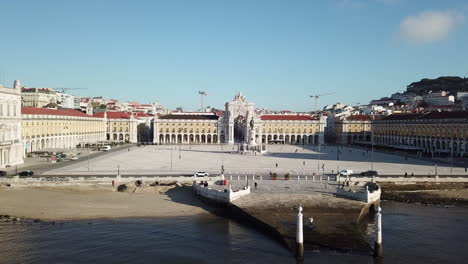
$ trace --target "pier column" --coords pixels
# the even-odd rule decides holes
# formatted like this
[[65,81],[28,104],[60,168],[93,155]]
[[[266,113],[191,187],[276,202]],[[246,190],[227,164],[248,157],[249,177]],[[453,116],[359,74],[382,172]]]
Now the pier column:
[[303,209],[300,204],[298,208],[297,223],[296,242],[296,257],[299,259],[303,259],[304,255],[303,236],[303,216],[302,211]]
[[381,258],[382,256],[382,232],[381,213],[381,207],[378,207],[377,212],[375,218],[375,227],[376,235],[374,249],[374,257]]

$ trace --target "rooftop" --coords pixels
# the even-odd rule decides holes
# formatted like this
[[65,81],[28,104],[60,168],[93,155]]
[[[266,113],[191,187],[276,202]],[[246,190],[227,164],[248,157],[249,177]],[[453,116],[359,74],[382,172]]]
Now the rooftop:
[[89,117],[93,117],[82,112],[75,109],[56,109],[44,108],[26,107],[22,107],[21,109],[21,113],[23,114],[38,115],[57,115],[68,116]]
[[359,114],[357,115],[352,115],[347,117],[346,120],[353,121],[363,121],[380,120],[381,118],[381,116],[377,115],[371,115]]
[[261,118],[261,120],[318,120],[318,118],[310,116],[311,115],[262,115]]
[[449,112],[445,111],[440,112],[438,111],[433,111],[435,112],[419,113],[411,113],[397,114],[393,114],[382,119],[385,120],[427,120],[448,119],[468,119],[468,111],[453,111]]
[[182,119],[201,120],[217,120],[220,118],[216,115],[210,114],[186,114],[180,113],[176,114],[161,115],[159,118],[160,119]]
[[109,112],[105,111],[107,112],[101,112],[95,114],[94,117],[104,118],[105,113],[107,113],[107,118],[110,119],[130,119],[131,117],[131,115],[127,113],[123,112]]

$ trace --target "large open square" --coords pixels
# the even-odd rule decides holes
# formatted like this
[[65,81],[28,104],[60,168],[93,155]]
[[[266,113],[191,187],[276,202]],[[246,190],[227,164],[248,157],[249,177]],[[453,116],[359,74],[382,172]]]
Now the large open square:
[[[317,146],[275,145],[268,145],[268,153],[258,154],[248,153],[244,156],[237,152],[237,145],[159,145],[157,146],[141,146],[110,153],[93,159],[80,161],[65,167],[48,171],[45,174],[86,174],[93,175],[119,173],[123,175],[154,174],[192,174],[197,171],[205,171],[211,174],[219,174],[223,165],[226,174],[244,174],[259,173],[266,174],[270,172],[300,174],[309,174],[318,172],[328,174],[344,169],[350,169],[357,173],[372,169],[372,156],[371,151],[361,149],[330,146],[321,146],[319,151]],[[373,169],[382,174],[388,174],[401,175],[405,173],[419,175],[435,174],[435,163],[428,161],[405,157],[386,153],[374,152]],[[439,164],[437,168],[439,174],[451,174],[450,166]],[[463,168],[453,168],[452,174],[466,174]]]

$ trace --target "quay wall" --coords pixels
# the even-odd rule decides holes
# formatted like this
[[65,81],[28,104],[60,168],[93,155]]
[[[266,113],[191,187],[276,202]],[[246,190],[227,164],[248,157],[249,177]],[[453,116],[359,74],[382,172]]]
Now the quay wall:
[[234,191],[230,188],[230,187],[226,189],[228,191],[222,191],[213,189],[199,185],[194,181],[193,184],[193,189],[196,194],[201,196],[207,199],[211,200],[216,203],[230,203],[235,200],[239,198],[250,194],[250,186],[249,186],[242,190]]
[[343,197],[348,198],[353,200],[362,201],[369,204],[370,203],[374,203],[379,201],[381,196],[381,188],[378,189],[373,192],[370,192],[367,188],[366,190],[357,192],[353,191],[346,191],[345,189],[339,188],[338,187],[336,195],[340,197]]
[[468,175],[416,175],[412,176],[396,175],[381,175],[373,177],[369,176],[362,176],[358,175],[354,176],[352,175],[347,178],[346,176],[338,176],[336,180],[342,182],[348,179],[352,182],[371,182],[369,181],[378,182],[382,182],[405,183],[419,183],[423,182],[432,183],[446,183],[457,182],[464,183],[468,182]]
[[35,185],[49,185],[66,184],[70,185],[79,184],[112,184],[113,181],[115,185],[128,183],[132,183],[138,180],[145,182],[161,182],[176,181],[182,183],[191,183],[196,180],[205,181],[213,181],[220,180],[220,176],[212,177],[187,177],[179,176],[181,177],[172,176],[168,177],[156,176],[152,177],[148,176],[136,177],[124,177],[118,176],[110,177],[112,176],[102,177],[37,177],[33,176],[29,177],[21,177],[15,176],[10,178],[4,177],[0,177],[0,183],[11,184],[25,184],[34,186]]

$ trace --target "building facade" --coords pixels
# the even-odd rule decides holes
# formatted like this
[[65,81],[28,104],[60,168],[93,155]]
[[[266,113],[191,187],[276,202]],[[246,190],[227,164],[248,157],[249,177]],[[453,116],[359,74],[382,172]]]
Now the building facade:
[[372,121],[380,119],[380,116],[359,114],[357,115],[352,115],[340,118],[335,120],[335,136],[337,144],[348,144],[367,143],[371,141],[372,125]]
[[54,109],[27,107],[21,107],[22,125],[23,129],[22,132],[25,153],[44,150],[65,149],[76,148],[79,144],[100,142],[106,140],[106,121],[102,118],[92,117],[74,109]]
[[63,92],[56,92],[57,102],[56,102],[59,106],[61,108],[67,108],[74,109],[75,107],[75,98],[73,95],[67,94]]
[[93,117],[104,118],[107,126],[106,133],[107,134],[106,139],[108,141],[118,143],[137,143],[137,139],[138,129],[137,131],[138,124],[137,119],[131,114],[123,112],[100,112],[96,114]]
[[468,151],[468,111],[459,111],[457,112],[433,112],[413,114],[394,114],[386,117],[373,123],[374,136],[374,140],[377,145],[406,150],[420,151],[424,154],[431,155],[445,155],[466,156]]
[[275,114],[263,115],[256,112],[255,104],[246,100],[242,93],[235,96],[233,101],[225,104],[225,112],[221,114],[211,113],[195,113],[177,112],[166,115],[155,116],[154,121],[154,133],[153,142],[157,144],[215,144],[219,143],[228,144],[248,144],[252,146],[275,143],[286,144],[324,144],[324,130],[326,122],[325,118],[319,118],[306,114]]
[[203,144],[220,143],[219,138],[219,117],[213,113],[185,113],[174,113],[166,115],[156,116],[153,122],[154,124],[154,133],[153,142],[159,144]]
[[21,132],[22,131],[21,114],[21,88],[18,82],[15,81],[14,87],[11,88],[0,86],[0,168],[3,168],[23,163],[23,152]]
[[50,103],[56,103],[57,101],[57,96],[55,91],[51,89],[45,88],[27,88],[23,87],[21,90],[22,104],[22,106],[29,107],[39,107],[37,108],[43,107]]

